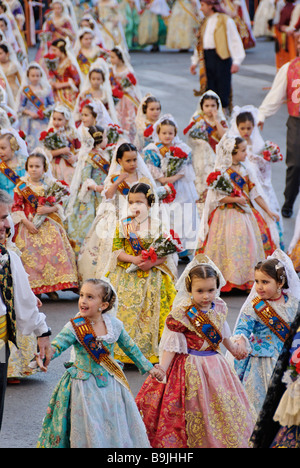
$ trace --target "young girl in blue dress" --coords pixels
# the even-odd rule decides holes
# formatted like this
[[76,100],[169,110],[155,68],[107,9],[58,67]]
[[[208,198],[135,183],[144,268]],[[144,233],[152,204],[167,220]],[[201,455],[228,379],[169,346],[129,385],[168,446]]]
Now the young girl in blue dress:
[[[52,343],[54,354],[52,360],[73,345],[76,361],[66,364],[66,370],[52,395],[43,424],[42,430],[38,440],[38,448],[150,448],[145,427],[136,405],[125,375],[113,357],[113,350],[116,343],[128,354],[142,374],[148,372],[153,376],[162,377],[161,371],[153,366],[144,356],[126,332],[121,321],[115,317],[117,309],[117,295],[108,281],[89,279],[81,286],[79,301],[79,313],[67,323]],[[39,365],[43,370],[47,370],[43,365],[38,358]]]

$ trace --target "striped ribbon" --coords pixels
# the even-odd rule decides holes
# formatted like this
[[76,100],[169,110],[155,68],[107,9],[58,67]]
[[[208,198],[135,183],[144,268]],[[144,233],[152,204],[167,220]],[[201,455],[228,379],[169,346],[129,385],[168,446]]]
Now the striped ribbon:
[[4,316],[0,316],[0,340],[7,341],[7,320],[6,315],[2,315]]

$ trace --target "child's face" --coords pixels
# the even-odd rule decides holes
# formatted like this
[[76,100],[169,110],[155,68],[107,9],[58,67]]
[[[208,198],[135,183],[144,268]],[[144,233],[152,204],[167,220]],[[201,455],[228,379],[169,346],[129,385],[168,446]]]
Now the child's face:
[[160,128],[159,134],[159,138],[162,144],[169,146],[171,145],[176,133],[175,131],[175,127],[171,125],[162,125]]
[[13,157],[14,154],[11,148],[10,142],[5,138],[1,139],[0,140],[0,159],[4,161],[5,162],[10,161]]
[[101,313],[101,308],[106,308],[107,304],[103,302],[102,297],[102,290],[99,285],[95,285],[91,283],[84,283],[80,291],[79,302],[79,311],[82,317],[86,317],[89,319],[93,319],[98,318]]
[[43,177],[44,171],[44,163],[42,159],[40,158],[35,157],[31,157],[28,159],[27,166],[27,171],[29,175],[31,180],[34,182],[38,182]]
[[55,129],[59,129],[63,127],[66,127],[67,123],[67,120],[63,114],[59,112],[53,112],[53,126]]
[[151,122],[156,122],[158,119],[160,115],[161,111],[161,106],[159,102],[151,102],[147,105],[146,114],[146,118]]
[[110,54],[110,60],[112,65],[117,65],[123,62],[119,59],[119,58],[115,52],[111,51]]
[[238,126],[238,130],[241,137],[246,140],[250,140],[248,139],[250,138],[254,128],[253,124],[251,121],[247,121],[245,122],[241,122]]
[[202,108],[203,114],[207,116],[208,117],[212,117],[218,110],[217,102],[213,99],[205,99],[203,103],[202,104]]
[[258,295],[261,299],[267,300],[271,300],[278,297],[278,288],[280,287],[280,283],[279,283],[274,279],[265,273],[265,272],[258,270],[256,271],[255,272],[255,288]]
[[232,155],[232,159],[233,163],[245,162],[247,155],[247,144],[245,140],[238,145],[238,148],[236,154]]
[[80,41],[83,48],[90,48],[92,44],[93,39],[93,35],[90,33],[85,33],[81,39]]
[[85,106],[82,110],[81,115],[82,122],[85,127],[90,127],[94,125],[96,120],[92,113],[90,109],[86,107]]
[[4,51],[0,48],[0,63],[5,63],[7,62],[9,58],[9,54]]
[[0,20],[0,27],[1,31],[5,33],[7,29],[7,26],[4,20]]
[[208,311],[212,303],[216,298],[217,288],[216,278],[213,277],[204,279],[200,278],[192,277],[191,294],[193,298],[193,302],[202,310]]
[[128,172],[126,173],[132,174],[136,171],[137,167],[137,155],[136,151],[124,151],[122,159],[118,160],[118,161],[122,168],[124,172]]
[[31,85],[35,86],[39,84],[41,78],[41,74],[40,70],[33,68],[32,67],[29,71],[28,75],[28,79]]
[[145,194],[143,193],[129,193],[128,198],[128,202],[132,216],[142,220],[146,218],[148,214],[149,208],[148,202]]
[[103,78],[101,73],[96,72],[92,72],[90,76],[90,79],[91,87],[96,90],[97,88],[98,90],[103,83]]

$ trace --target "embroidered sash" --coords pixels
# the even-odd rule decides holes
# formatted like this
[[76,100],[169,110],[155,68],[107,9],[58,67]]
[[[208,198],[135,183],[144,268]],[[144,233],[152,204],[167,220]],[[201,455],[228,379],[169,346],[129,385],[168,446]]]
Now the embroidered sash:
[[235,172],[230,168],[227,171],[229,175],[232,182],[241,190],[243,190],[244,186],[246,183],[246,182],[242,176],[239,173]]
[[209,344],[215,351],[218,350],[220,344],[222,340],[222,336],[215,326],[210,320],[207,315],[195,306],[188,306],[185,312],[188,319],[197,333],[199,335],[206,340]]
[[261,299],[256,296],[252,301],[253,308],[258,316],[269,329],[283,342],[285,341],[289,332],[290,328],[289,326],[277,313],[268,302]]
[[165,154],[169,151],[169,148],[168,148],[161,143],[156,143],[157,148],[158,147],[160,153],[164,158]]
[[136,255],[138,255],[143,251],[141,250],[145,250],[141,242],[136,233],[135,227],[133,221],[134,218],[129,217],[122,220],[123,230],[124,233],[129,241],[132,248]]
[[90,157],[93,162],[106,174],[108,174],[109,169],[110,165],[108,161],[106,161],[106,159],[99,154],[97,153],[90,153]]
[[[118,190],[122,195],[127,196],[129,192],[130,188],[128,184],[124,181],[118,185]],[[111,178],[112,183],[113,183],[118,179],[119,175],[113,175]]]
[[116,362],[111,358],[109,350],[101,343],[96,339],[95,333],[91,325],[90,321],[86,318],[81,317],[77,317],[70,320],[72,324],[77,337],[80,342],[85,349],[95,362],[103,367],[111,375],[120,383],[130,391],[130,388],[126,378],[123,372]]
[[17,346],[16,339],[16,319],[14,307],[14,303],[13,280],[11,270],[10,256],[5,248],[0,244],[0,255],[8,255],[8,259],[4,265],[0,269],[0,287],[2,295],[3,300],[6,307],[6,317],[7,335],[7,339],[13,343]]
[[7,320],[6,315],[4,315],[0,317],[0,341],[8,342],[7,341],[8,337],[7,330]]
[[45,108],[43,103],[33,92],[29,86],[27,86],[23,88],[23,92],[32,104],[39,110],[44,110],[44,108]]
[[18,188],[24,198],[29,202],[32,207],[36,208],[38,204],[38,199],[37,195],[33,192],[31,188],[26,185],[26,183],[21,180],[20,176],[15,173],[11,168],[9,168],[5,162],[1,161],[0,164],[0,170],[3,174],[5,176],[15,184]]

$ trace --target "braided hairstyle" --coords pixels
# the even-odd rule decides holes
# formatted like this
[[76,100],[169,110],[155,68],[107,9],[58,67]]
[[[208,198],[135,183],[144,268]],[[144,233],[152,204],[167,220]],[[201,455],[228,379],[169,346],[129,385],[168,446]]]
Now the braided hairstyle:
[[255,271],[260,271],[271,277],[273,279],[278,283],[283,284],[282,288],[284,289],[288,289],[289,288],[287,276],[286,271],[284,267],[278,259],[269,259],[261,263],[260,261],[255,267]]
[[187,276],[186,275],[185,282],[186,288],[188,292],[191,292],[192,288],[192,281],[194,277],[202,279],[215,278],[216,280],[216,285],[217,289],[218,289],[220,285],[220,281],[219,277],[217,273],[212,266],[205,264],[199,264],[192,268]]

